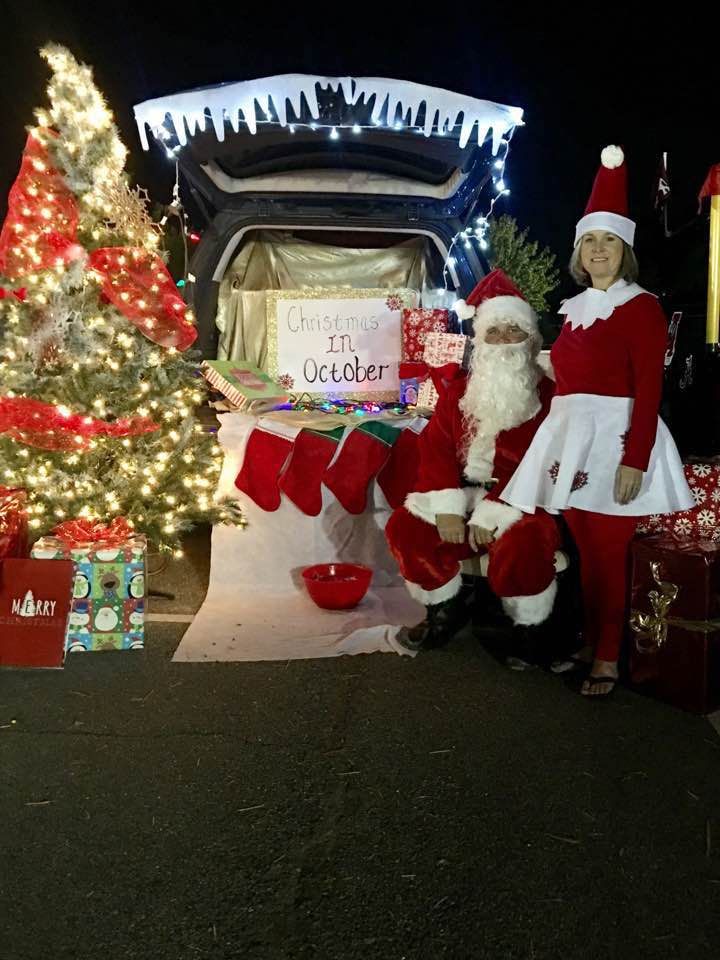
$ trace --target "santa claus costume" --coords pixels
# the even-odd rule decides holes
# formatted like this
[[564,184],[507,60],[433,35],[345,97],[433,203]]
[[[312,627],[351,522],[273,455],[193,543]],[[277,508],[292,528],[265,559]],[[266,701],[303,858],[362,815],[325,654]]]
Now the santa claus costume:
[[[445,383],[432,419],[419,438],[420,465],[413,491],[391,516],[385,532],[410,594],[428,607],[428,618],[423,647],[438,645],[459,625],[457,619],[439,616],[458,595],[461,587],[460,561],[475,555],[466,539],[462,544],[443,542],[436,527],[436,515],[452,514],[495,533],[488,547],[488,583],[516,625],[538,625],[551,613],[556,591],[554,556],[560,542],[556,521],[542,511],[525,517],[522,511],[501,501],[502,493],[548,411],[554,387],[535,361],[541,342],[533,310],[505,275],[498,269],[480,282],[465,304],[456,307],[466,317],[474,314],[474,351],[469,373],[455,366]],[[529,335],[521,344],[485,344],[485,332],[496,323],[515,324]]]
[[[639,516],[685,510],[694,504],[677,451],[668,429],[659,416],[668,323],[656,298],[636,283],[619,278],[605,290],[591,287],[563,303],[564,326],[552,349],[551,356],[557,387],[549,414],[540,427],[515,474],[502,492],[504,502],[529,513],[539,507],[551,512],[562,511],[579,549],[586,625],[585,641],[594,648],[596,661],[617,662],[624,627],[628,554]],[[589,232],[610,233],[632,247],[636,225],[627,217],[627,180],[623,153],[617,146],[603,149],[602,161],[585,214],[576,226],[575,245]],[[613,493],[619,464],[644,472],[638,495],[628,503],[617,502]]]

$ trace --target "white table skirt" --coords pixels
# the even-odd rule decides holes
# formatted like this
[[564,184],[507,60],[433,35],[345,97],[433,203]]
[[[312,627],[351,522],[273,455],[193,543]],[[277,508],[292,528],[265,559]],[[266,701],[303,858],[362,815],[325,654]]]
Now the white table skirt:
[[[249,523],[244,529],[220,526],[213,529],[210,579],[207,597],[175,653],[174,661],[250,661],[302,659],[381,651],[407,653],[394,639],[401,625],[420,622],[424,609],[409,597],[387,547],[383,531],[391,511],[377,483],[370,483],[366,512],[357,516],[348,514],[329,490],[323,487],[323,510],[318,517],[308,517],[284,496],[277,512],[264,512],[233,485],[241,466],[246,442],[258,419],[250,414],[234,413],[222,415],[218,437],[225,454],[220,483],[220,493],[240,498]],[[357,608],[346,611],[320,610],[307,595],[299,572],[310,564],[336,561],[357,562],[373,567],[374,575],[369,592]]]

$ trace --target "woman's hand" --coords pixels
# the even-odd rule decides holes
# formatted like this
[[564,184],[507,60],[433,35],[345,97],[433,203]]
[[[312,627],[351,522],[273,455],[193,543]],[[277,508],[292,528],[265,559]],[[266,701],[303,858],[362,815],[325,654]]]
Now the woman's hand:
[[622,505],[626,505],[634,500],[640,491],[644,471],[620,464],[616,472],[614,488],[614,497],[616,502]]
[[444,542],[449,543],[461,544],[464,543],[466,530],[465,520],[462,516],[450,514],[436,514],[436,524],[439,536]]
[[495,534],[497,528],[490,530],[472,523],[468,525],[468,542],[472,550],[477,552],[482,548],[487,546],[493,542]]

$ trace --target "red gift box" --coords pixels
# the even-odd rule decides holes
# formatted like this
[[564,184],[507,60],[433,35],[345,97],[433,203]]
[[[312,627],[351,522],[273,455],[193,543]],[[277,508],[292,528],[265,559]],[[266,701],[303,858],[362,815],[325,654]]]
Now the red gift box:
[[46,561],[30,559],[7,559],[0,562],[0,665],[20,667],[61,667],[64,659],[65,639],[71,604],[75,564],[70,560],[55,561],[51,564]]
[[0,487],[0,559],[22,557],[26,555],[28,542],[28,525],[27,516],[25,512],[26,494],[24,489]]
[[449,311],[445,309],[435,309],[415,308],[402,310],[402,359],[407,361],[420,362],[423,358],[427,334],[433,332],[447,332],[449,321]]
[[636,540],[632,547],[632,589],[630,675],[633,683],[660,700],[696,714],[705,715],[720,707],[720,544],[706,541],[678,541],[670,536],[652,536]]
[[668,535],[680,541],[707,540],[720,543],[720,464],[701,462],[684,464],[684,471],[693,496],[697,505],[690,510],[669,514],[644,517],[637,532]]

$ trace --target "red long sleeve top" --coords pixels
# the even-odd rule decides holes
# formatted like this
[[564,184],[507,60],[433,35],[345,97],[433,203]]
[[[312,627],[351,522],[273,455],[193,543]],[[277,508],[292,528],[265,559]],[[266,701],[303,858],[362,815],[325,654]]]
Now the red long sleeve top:
[[580,393],[633,398],[634,402],[622,461],[624,465],[645,471],[654,445],[662,390],[665,352],[667,340],[667,321],[657,299],[649,293],[643,293],[615,309],[607,320],[598,319],[588,328],[579,327],[573,330],[569,322],[565,324],[551,351],[551,358],[556,380],[556,395],[566,395]]

